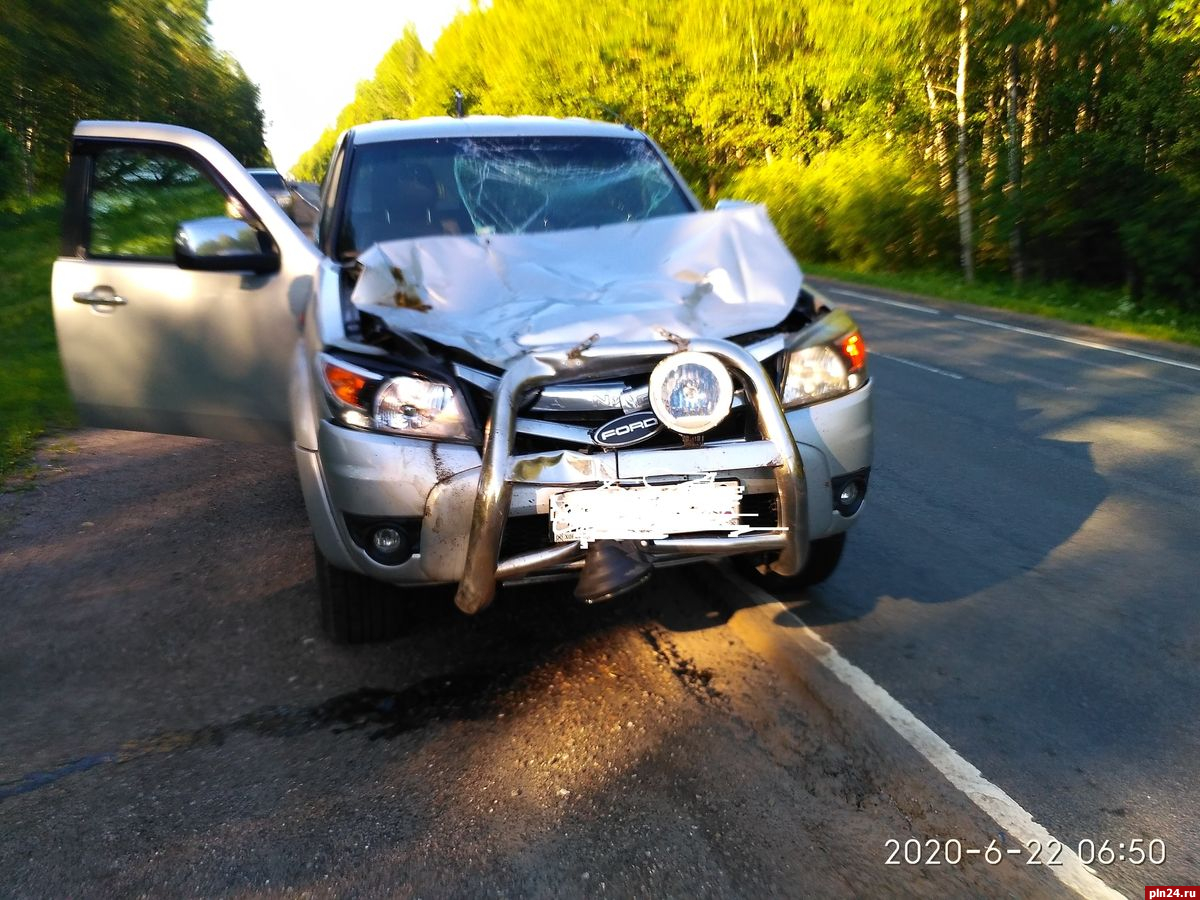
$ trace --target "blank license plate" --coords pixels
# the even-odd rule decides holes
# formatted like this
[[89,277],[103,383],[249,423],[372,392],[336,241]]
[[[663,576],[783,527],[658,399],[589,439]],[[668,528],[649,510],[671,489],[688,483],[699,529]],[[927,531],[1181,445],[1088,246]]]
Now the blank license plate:
[[670,485],[645,485],[626,487],[611,485],[593,489],[568,491],[554,495],[550,502],[550,516],[554,542],[634,539],[655,540],[682,533],[717,531],[736,532],[748,530],[741,524],[738,505],[743,488],[735,481],[689,481]]

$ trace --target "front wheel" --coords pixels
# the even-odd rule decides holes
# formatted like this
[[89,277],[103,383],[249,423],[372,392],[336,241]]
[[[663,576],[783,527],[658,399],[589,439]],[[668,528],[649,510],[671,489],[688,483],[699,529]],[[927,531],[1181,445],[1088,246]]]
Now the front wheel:
[[753,557],[738,557],[735,561],[736,568],[744,575],[768,588],[801,588],[813,586],[823,582],[833,575],[841,559],[846,541],[846,533],[842,532],[829,537],[810,541],[807,560],[800,572],[792,576],[782,576],[772,572],[763,573],[759,570]]
[[407,605],[399,589],[359,574],[341,569],[331,565],[318,548],[314,546],[316,580],[320,601],[320,610],[323,629],[332,641],[343,644],[355,644],[386,640],[397,637],[404,631],[407,623]]

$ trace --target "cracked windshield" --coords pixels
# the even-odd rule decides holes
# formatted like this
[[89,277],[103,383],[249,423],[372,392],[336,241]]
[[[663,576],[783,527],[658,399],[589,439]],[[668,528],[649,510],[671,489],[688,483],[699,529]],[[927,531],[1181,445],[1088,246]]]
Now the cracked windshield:
[[350,255],[380,241],[444,234],[515,234],[600,226],[686,212],[686,199],[655,151],[644,139],[540,138],[536,139],[492,138],[434,139],[368,144],[356,152],[343,236],[343,253]]

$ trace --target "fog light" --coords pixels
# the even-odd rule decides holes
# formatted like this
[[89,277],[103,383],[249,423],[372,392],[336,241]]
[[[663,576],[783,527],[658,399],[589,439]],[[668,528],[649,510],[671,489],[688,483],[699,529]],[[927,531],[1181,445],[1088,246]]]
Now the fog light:
[[861,507],[865,499],[871,469],[867,468],[833,478],[831,483],[832,493],[832,503],[834,511],[842,516],[847,517],[855,515]]
[[405,544],[405,537],[401,532],[390,526],[384,526],[375,530],[371,537],[374,550],[383,555],[392,555]]
[[406,562],[419,551],[421,528],[421,518],[370,517],[345,514],[345,524],[355,545],[360,548],[375,562],[389,566],[397,566]]
[[405,533],[402,527],[395,524],[382,524],[370,531],[366,548],[369,556],[376,561],[385,565],[398,565],[406,561],[411,557],[413,550],[409,537]]

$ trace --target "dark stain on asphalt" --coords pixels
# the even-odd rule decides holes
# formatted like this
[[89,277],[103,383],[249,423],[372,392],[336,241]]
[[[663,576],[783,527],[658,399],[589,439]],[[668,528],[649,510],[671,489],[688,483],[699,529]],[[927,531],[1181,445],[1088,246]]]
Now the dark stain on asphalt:
[[333,698],[312,710],[312,718],[320,726],[330,726],[336,733],[369,729],[369,740],[390,739],[439,721],[471,721],[493,712],[497,673],[486,670],[473,670],[424,679],[399,692],[381,689],[365,688]]
[[[491,629],[491,637],[473,663],[416,681],[400,689],[365,686],[307,706],[264,706],[225,722],[188,729],[165,730],[123,744],[116,750],[94,754],[52,768],[28,772],[14,780],[0,781],[0,802],[49,786],[66,777],[103,766],[207,746],[218,746],[237,733],[286,738],[326,729],[334,733],[363,732],[369,741],[390,740],[441,722],[474,721],[503,713],[516,684],[536,668],[537,660],[545,660],[586,635],[600,633],[615,622],[638,614],[636,608],[611,603],[602,610],[578,608],[576,616],[563,608],[560,594],[549,587],[528,589],[521,604],[498,604],[485,624]],[[693,693],[712,676],[679,657],[673,648],[655,650]],[[493,656],[494,645],[521,649],[517,659]]]
[[693,695],[704,701],[713,701],[722,699],[722,695],[712,683],[713,674],[710,670],[697,667],[694,662],[681,654],[666,633],[650,628],[642,628],[641,634],[659,660],[680,682]]
[[117,760],[117,753],[105,753],[92,755],[71,762],[50,770],[32,772],[15,781],[0,783],[0,800],[33,791],[53,783],[66,776],[88,770]]
[[222,744],[230,737],[241,732],[274,737],[291,737],[327,728],[336,734],[353,731],[366,731],[368,740],[388,740],[442,721],[471,721],[496,713],[498,685],[504,681],[502,672],[477,668],[443,674],[421,680],[401,690],[364,687],[329,699],[311,707],[268,706],[250,712],[228,722],[194,729],[162,731],[143,739],[124,744],[117,750],[91,755],[48,770],[32,771],[12,781],[0,782],[0,801],[46,787],[66,777],[109,764],[129,762],[144,757]]

